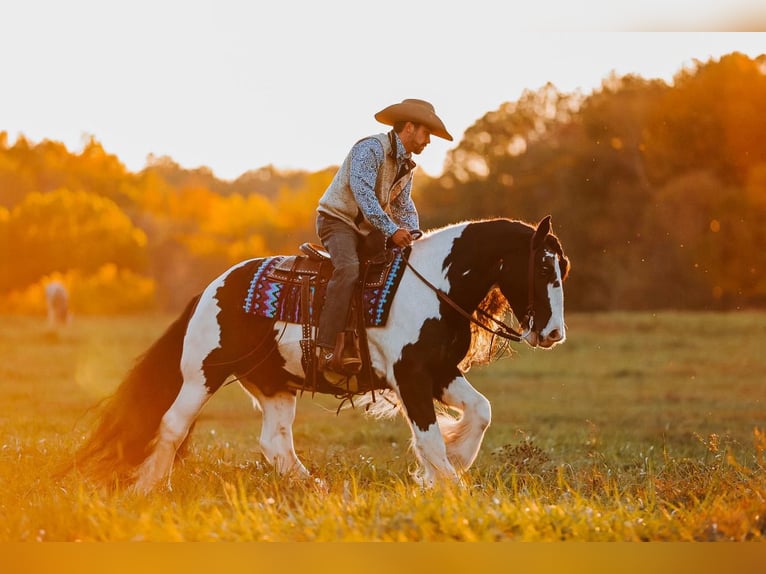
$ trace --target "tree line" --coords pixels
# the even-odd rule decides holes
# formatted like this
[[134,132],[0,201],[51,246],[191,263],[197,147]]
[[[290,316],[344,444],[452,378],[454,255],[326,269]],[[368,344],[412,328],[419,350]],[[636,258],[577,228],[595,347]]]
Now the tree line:
[[[766,231],[763,224],[766,200],[766,54],[753,59],[737,52],[679,70],[672,82],[611,74],[591,94],[562,93],[550,83],[479,117],[449,153],[442,176],[416,175],[414,194],[424,229],[464,220],[502,216],[534,221],[549,213],[574,267],[566,292],[567,308],[583,310],[642,309],[726,309],[760,306],[766,302]],[[169,157],[150,157],[145,168],[134,174],[92,137],[77,154],[54,140],[31,143],[21,136],[11,145],[6,133],[0,131],[0,311],[30,311],[42,305],[41,286],[54,276],[71,286],[73,306],[83,312],[139,311],[151,308],[176,309],[226,267],[244,258],[295,251],[302,241],[315,241],[314,212],[318,200],[336,170],[284,172],[268,166],[245,173],[234,181],[218,180],[208,168],[183,169]]]
[[737,52],[678,71],[671,84],[632,75],[607,77],[591,95],[561,93],[550,84],[482,116],[450,153],[444,175],[422,189],[420,205],[434,225],[456,219],[510,215],[532,221],[549,212],[574,266],[565,295],[570,309],[643,309],[666,308],[729,309],[766,304],[766,113],[766,55],[751,59]]

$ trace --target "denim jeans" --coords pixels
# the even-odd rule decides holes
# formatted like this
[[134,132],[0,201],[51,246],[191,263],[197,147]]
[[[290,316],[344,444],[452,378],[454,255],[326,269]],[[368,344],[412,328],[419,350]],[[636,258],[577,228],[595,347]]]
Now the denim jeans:
[[317,233],[323,245],[331,255],[334,269],[333,274],[328,283],[323,307],[318,324],[317,345],[327,348],[334,348],[337,336],[346,326],[350,304],[354,289],[359,276],[359,261],[357,250],[361,237],[353,228],[338,219],[319,213],[316,221]]

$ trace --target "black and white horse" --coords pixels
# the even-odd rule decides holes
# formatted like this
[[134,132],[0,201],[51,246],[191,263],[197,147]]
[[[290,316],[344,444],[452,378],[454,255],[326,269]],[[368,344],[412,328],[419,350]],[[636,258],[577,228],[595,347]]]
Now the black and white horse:
[[[464,375],[466,365],[486,351],[490,335],[469,321],[470,313],[489,324],[485,310],[496,316],[510,309],[522,326],[521,338],[534,347],[549,348],[565,340],[563,285],[570,265],[557,238],[550,231],[550,216],[536,226],[506,219],[465,222],[428,232],[412,245],[408,264],[392,302],[386,325],[367,330],[373,373],[400,408],[411,429],[413,449],[420,465],[417,477],[426,486],[443,479],[455,480],[473,464],[490,421],[490,402],[469,384]],[[310,474],[295,453],[292,431],[296,407],[296,385],[305,379],[300,345],[302,325],[260,318],[242,311],[254,271],[263,259],[254,259],[233,266],[209,284],[138,361],[106,405],[100,422],[74,458],[79,469],[101,479],[123,478],[139,492],[147,492],[169,478],[176,454],[204,405],[225,382],[234,376],[263,414],[260,444],[263,455],[280,473],[306,477]],[[460,414],[457,418],[438,418],[435,401]]]

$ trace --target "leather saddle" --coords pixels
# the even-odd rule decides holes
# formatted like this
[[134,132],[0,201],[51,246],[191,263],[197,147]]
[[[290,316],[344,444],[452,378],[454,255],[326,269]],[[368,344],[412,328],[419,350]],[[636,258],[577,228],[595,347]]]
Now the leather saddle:
[[[332,274],[332,263],[330,255],[322,246],[311,243],[304,243],[299,247],[303,255],[285,256],[267,272],[266,278],[282,283],[299,285],[308,279],[311,284],[322,285],[328,282]],[[362,257],[360,275],[363,279],[362,289],[372,289],[381,287],[387,282],[394,258],[391,252],[387,251],[377,254],[372,258]]]
[[353,349],[353,356],[360,356],[363,369],[354,376],[348,376],[338,381],[332,381],[316,369],[314,330],[324,302],[327,285],[334,271],[330,255],[322,246],[311,243],[300,244],[300,255],[276,256],[263,259],[253,275],[243,307],[245,311],[262,317],[301,325],[302,335],[300,342],[303,367],[307,376],[305,382],[293,385],[297,389],[348,395],[383,387],[385,383],[373,374],[367,342],[367,328],[384,326],[405,267],[409,250],[387,249],[381,234],[380,241],[363,243],[359,252],[360,275],[346,321],[346,328],[338,337],[335,356],[342,356],[345,349]]
[[303,367],[307,376],[305,382],[295,385],[296,389],[326,392],[344,396],[382,387],[382,383],[373,376],[366,333],[367,327],[384,325],[405,266],[406,256],[399,250],[360,251],[360,278],[352,298],[345,329],[338,337],[335,351],[339,357],[348,351],[362,359],[363,371],[336,381],[316,370],[314,330],[333,270],[330,254],[320,245],[305,243],[300,246],[301,255],[279,256],[264,260],[261,270],[257,271],[252,281],[245,310],[262,316],[299,324],[303,327],[300,342]]

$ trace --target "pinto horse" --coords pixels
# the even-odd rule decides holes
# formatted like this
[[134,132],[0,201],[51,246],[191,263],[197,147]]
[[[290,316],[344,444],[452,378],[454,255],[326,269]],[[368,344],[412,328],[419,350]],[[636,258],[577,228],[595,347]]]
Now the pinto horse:
[[[413,450],[420,465],[415,477],[427,486],[444,479],[456,481],[473,464],[490,421],[490,402],[465,379],[466,367],[486,354],[491,341],[511,331],[532,347],[549,348],[564,341],[563,286],[570,265],[556,236],[550,232],[550,215],[535,226],[519,221],[497,219],[459,223],[426,233],[409,248],[409,256],[385,325],[367,329],[371,367],[379,390],[399,406],[411,429]],[[253,259],[234,265],[209,284],[134,366],[105,406],[100,422],[74,457],[76,467],[87,475],[107,481],[122,480],[138,492],[148,492],[170,478],[174,459],[202,408],[217,390],[234,377],[263,412],[260,446],[263,454],[280,474],[308,477],[310,473],[296,455],[292,432],[299,386],[307,379],[301,351],[302,325],[244,313],[243,307],[254,272],[265,259]],[[518,333],[496,318],[511,310],[522,330]],[[447,420],[436,415],[439,402],[460,415]],[[491,330],[492,322],[506,326],[508,331]],[[359,393],[359,401],[371,396]]]

